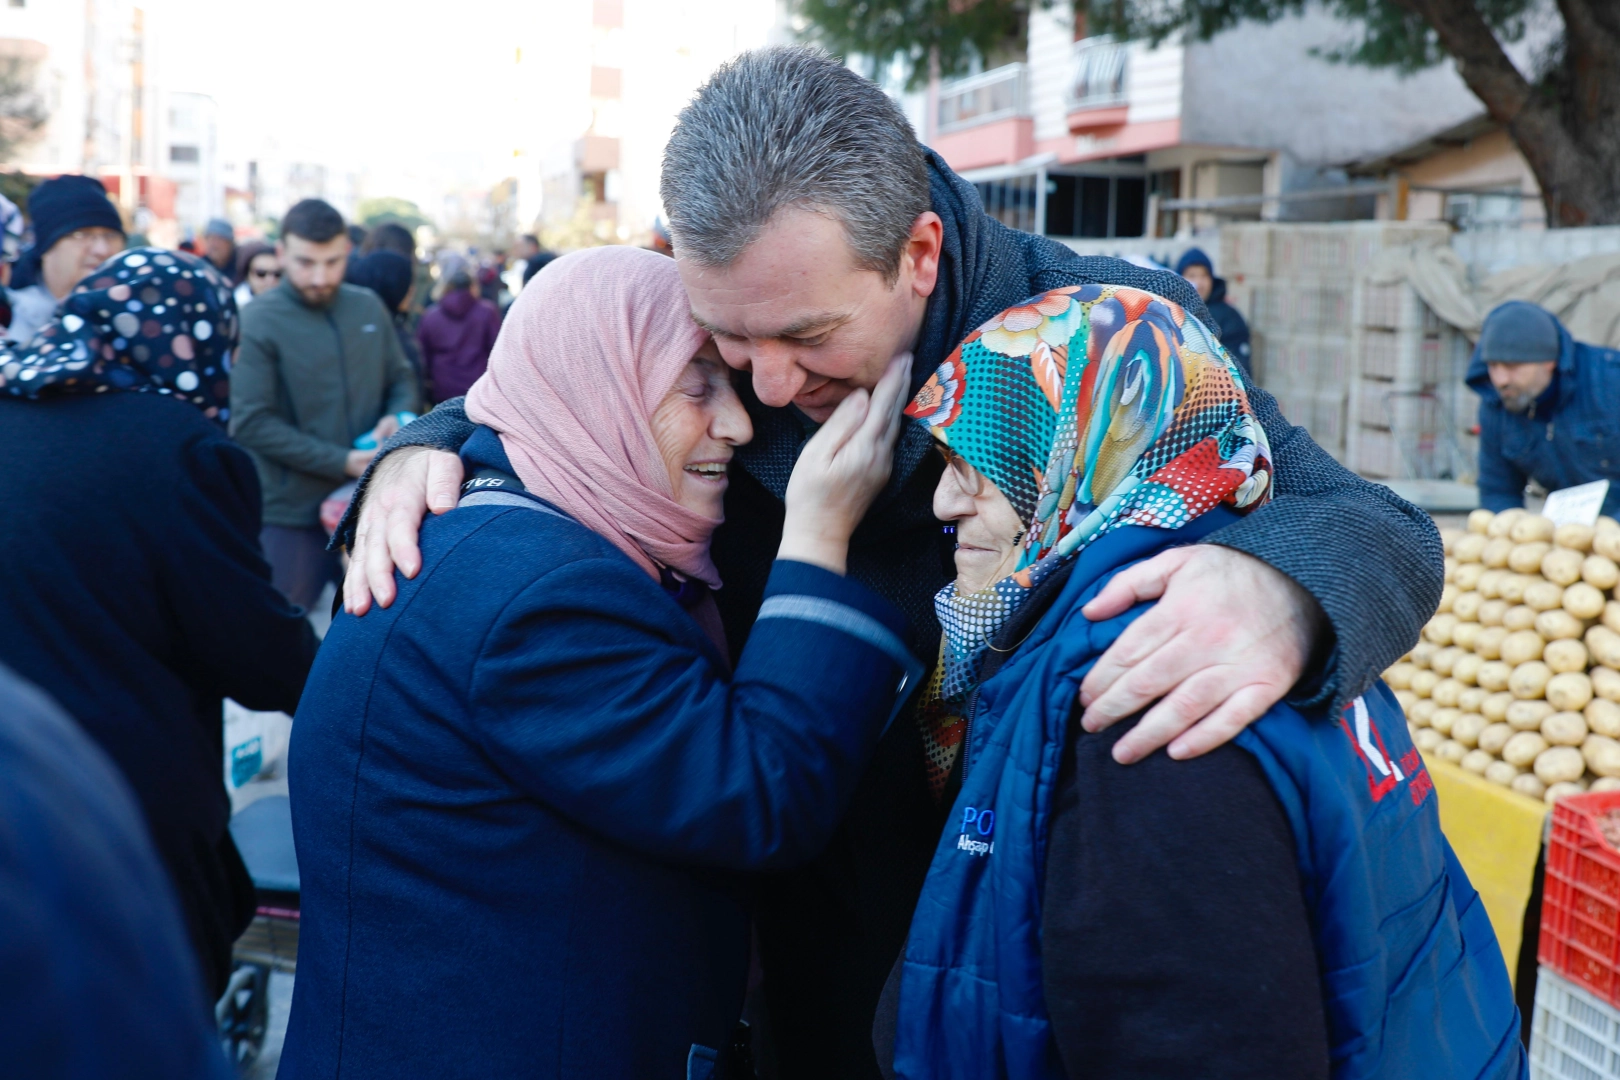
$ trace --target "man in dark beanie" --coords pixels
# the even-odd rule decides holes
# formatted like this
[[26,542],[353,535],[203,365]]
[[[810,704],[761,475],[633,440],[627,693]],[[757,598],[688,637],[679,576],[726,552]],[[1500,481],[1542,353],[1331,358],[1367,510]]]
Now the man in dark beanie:
[[1177,261],[1176,272],[1192,285],[1206,304],[1210,314],[1217,323],[1221,343],[1239,364],[1246,376],[1252,374],[1250,330],[1241,313],[1226,299],[1227,283],[1225,279],[1215,276],[1211,259],[1201,248],[1191,247]]
[[202,249],[205,256],[225,278],[235,284],[241,281],[236,275],[236,254],[237,248],[234,229],[230,223],[222,218],[213,218],[206,223],[202,238]]
[[1555,315],[1532,303],[1512,300],[1494,309],[1486,318],[1467,375],[1467,383],[1480,397],[1479,504],[1494,511],[1522,506],[1525,486],[1532,478],[1549,492],[1606,478],[1611,484],[1602,512],[1614,516],[1620,509],[1620,352],[1575,341]]
[[13,319],[6,336],[25,344],[53,317],[57,305],[77,283],[125,246],[124,223],[100,181],[84,175],[64,175],[41,183],[31,194],[28,203],[35,239],[33,245],[21,254],[9,295]]

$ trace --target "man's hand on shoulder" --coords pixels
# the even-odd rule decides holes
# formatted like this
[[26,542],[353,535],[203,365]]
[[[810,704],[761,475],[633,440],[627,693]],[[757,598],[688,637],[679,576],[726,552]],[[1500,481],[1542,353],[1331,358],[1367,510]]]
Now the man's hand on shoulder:
[[422,569],[418,535],[427,509],[439,515],[455,507],[464,471],[458,455],[425,447],[403,447],[388,454],[377,466],[366,487],[344,584],[344,608],[353,615],[365,615],[374,599],[379,606],[388,607],[397,595],[392,572],[396,569],[411,579]]
[[1332,632],[1317,602],[1290,578],[1250,555],[1214,545],[1200,544],[1172,549],[1119,573],[1082,611],[1093,622],[1112,618],[1139,602],[1158,600],[1154,607],[1132,623],[1099,659],[1080,687],[1084,729],[1093,733],[1146,709],[1143,719],[1115,747],[1114,758],[1128,765],[1167,745],[1172,758],[1196,757],[1229,741],[1285,695],[1299,681],[1321,635]]

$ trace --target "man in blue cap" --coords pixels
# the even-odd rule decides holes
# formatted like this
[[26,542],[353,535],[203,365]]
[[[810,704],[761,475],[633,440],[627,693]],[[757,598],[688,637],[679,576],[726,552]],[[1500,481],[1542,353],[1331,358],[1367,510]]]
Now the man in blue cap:
[[1215,276],[1210,258],[1201,248],[1191,247],[1177,261],[1176,272],[1192,285],[1204,301],[1220,332],[1221,343],[1239,364],[1245,375],[1252,375],[1250,359],[1251,350],[1249,326],[1237,309],[1226,300],[1226,279]]
[[1612,482],[1602,512],[1613,516],[1620,508],[1620,352],[1575,341],[1555,315],[1532,303],[1512,300],[1494,309],[1486,318],[1465,381],[1480,396],[1479,505],[1493,511],[1522,506],[1525,486],[1532,479],[1549,491],[1605,479]]
[[239,283],[236,274],[236,260],[237,248],[233,225],[221,218],[212,218],[206,223],[201,241],[203,254],[226,279],[234,283]]
[[63,175],[44,182],[33,190],[27,203],[35,237],[33,245],[23,252],[13,272],[13,283],[8,293],[13,318],[6,336],[24,345],[52,318],[60,301],[87,275],[126,246],[124,223],[100,181],[84,175]]

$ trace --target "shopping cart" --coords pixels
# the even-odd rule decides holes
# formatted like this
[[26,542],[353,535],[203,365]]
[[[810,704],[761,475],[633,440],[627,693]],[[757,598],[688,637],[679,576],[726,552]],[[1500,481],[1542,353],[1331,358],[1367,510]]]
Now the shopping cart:
[[257,890],[257,911],[252,923],[234,945],[234,969],[226,991],[215,1007],[221,1041],[230,1059],[239,1067],[252,1062],[261,1051],[268,1025],[271,971],[294,972],[298,945],[300,880],[294,852],[289,799],[284,795],[267,795],[254,801],[231,818],[230,830]]

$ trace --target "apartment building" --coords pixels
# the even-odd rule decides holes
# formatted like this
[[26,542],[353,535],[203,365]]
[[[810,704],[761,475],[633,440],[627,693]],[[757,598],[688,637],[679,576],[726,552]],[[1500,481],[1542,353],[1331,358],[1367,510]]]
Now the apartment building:
[[1409,76],[1328,62],[1311,51],[1343,40],[1349,29],[1316,8],[1270,25],[1245,24],[1206,43],[1121,43],[1093,35],[1063,0],[1031,14],[1024,59],[930,87],[923,138],[978,187],[989,211],[1011,226],[1055,236],[1094,238],[1189,235],[1234,220],[1313,220],[1375,216],[1375,197],[1309,194],[1347,185],[1343,164],[1388,152],[1478,113],[1478,103],[1449,65]]

